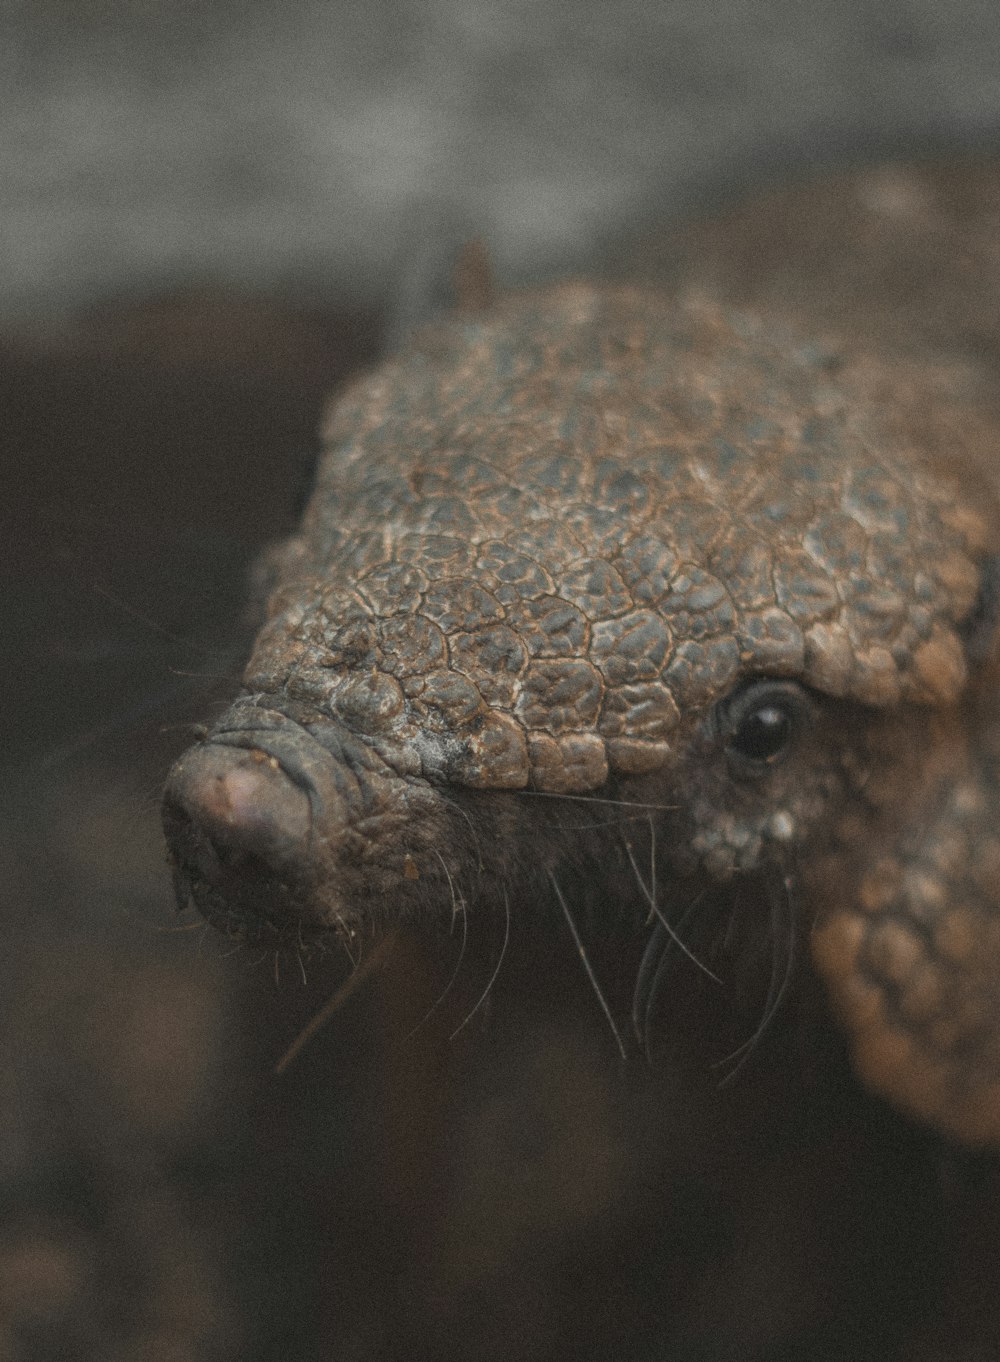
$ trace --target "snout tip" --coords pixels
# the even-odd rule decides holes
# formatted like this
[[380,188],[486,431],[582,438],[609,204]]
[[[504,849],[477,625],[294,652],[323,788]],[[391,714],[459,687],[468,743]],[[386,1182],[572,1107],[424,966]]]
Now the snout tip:
[[295,882],[306,860],[312,822],[308,793],[292,780],[276,758],[257,748],[238,748],[209,742],[186,753],[172,769],[164,792],[163,809],[164,827],[173,862],[179,904],[191,897],[206,916],[217,918],[220,903],[233,907],[248,899],[257,900]]

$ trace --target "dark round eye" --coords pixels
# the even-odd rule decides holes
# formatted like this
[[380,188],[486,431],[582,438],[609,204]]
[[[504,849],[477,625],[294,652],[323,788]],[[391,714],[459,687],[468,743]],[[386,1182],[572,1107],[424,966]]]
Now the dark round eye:
[[741,773],[752,774],[776,765],[788,752],[809,716],[810,706],[806,692],[796,683],[766,679],[749,683],[721,703],[719,716],[721,731],[726,741],[727,751]]

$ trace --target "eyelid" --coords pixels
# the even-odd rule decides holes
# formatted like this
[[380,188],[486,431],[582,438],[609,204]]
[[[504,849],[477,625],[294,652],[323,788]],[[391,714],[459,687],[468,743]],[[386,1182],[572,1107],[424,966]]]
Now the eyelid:
[[786,678],[765,676],[749,678],[717,703],[717,713],[724,729],[731,730],[752,710],[764,707],[771,702],[785,703],[799,715],[807,717],[813,712],[809,692],[799,682]]
[[[719,735],[726,745],[726,756],[733,776],[753,779],[767,773],[782,762],[794,746],[796,736],[812,716],[813,708],[808,690],[796,681],[780,678],[760,677],[749,679],[736,690],[719,702],[716,712],[716,721]],[[790,715],[793,727],[788,743],[771,759],[758,759],[739,751],[732,743],[742,723],[755,712],[770,707],[778,707]]]

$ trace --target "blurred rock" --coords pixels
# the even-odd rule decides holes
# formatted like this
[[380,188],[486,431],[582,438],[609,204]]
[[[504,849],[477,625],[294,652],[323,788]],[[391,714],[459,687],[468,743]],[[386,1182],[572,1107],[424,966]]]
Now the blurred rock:
[[623,1],[612,7],[594,0],[527,5],[520,0],[385,0],[377,9],[344,0],[220,0],[164,6],[141,0],[7,0],[0,16],[0,181],[4,186],[0,318],[58,315],[88,299],[197,281],[233,288],[278,288],[302,302],[353,299],[365,309],[398,293],[400,271],[442,221],[487,238],[508,279],[581,267],[599,236],[620,237],[636,219],[663,221],[703,200],[806,167],[870,161],[893,150],[980,143],[997,135],[1000,110],[995,64],[1000,12],[985,0],[827,0],[822,6],[763,0],[746,9],[724,0]]

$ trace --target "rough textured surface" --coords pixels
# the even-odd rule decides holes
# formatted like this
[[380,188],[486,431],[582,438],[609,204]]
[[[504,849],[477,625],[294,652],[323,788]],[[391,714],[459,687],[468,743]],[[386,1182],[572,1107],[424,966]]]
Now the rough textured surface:
[[[439,921],[458,892],[474,911],[518,881],[503,860],[554,878],[572,864],[580,837],[558,840],[515,792],[633,802],[648,812],[647,907],[665,918],[679,897],[686,916],[713,885],[725,884],[736,916],[744,880],[778,882],[802,933],[817,925],[817,959],[858,1042],[861,1071],[882,1090],[973,1143],[1000,1139],[1000,1023],[990,997],[1000,976],[1000,919],[991,889],[995,787],[966,710],[990,683],[996,613],[997,507],[968,470],[995,443],[996,431],[978,416],[975,374],[826,349],[770,323],[648,290],[577,284],[516,296],[476,320],[444,322],[343,394],[326,424],[328,446],[301,529],[273,560],[278,579],[245,676],[248,694],[174,770],[164,807],[182,894],[227,927],[338,928],[347,940],[414,910]],[[472,852],[457,833],[455,807],[474,823],[483,813],[463,792],[487,793],[503,853]],[[545,914],[545,888],[520,893],[519,913]],[[615,872],[607,871],[605,914],[615,914]],[[977,849],[984,862],[971,881],[960,869]]]
[[[738,674],[793,675],[826,693],[877,705],[955,700],[967,678],[959,627],[973,606],[990,529],[986,511],[956,501],[959,483],[923,472],[911,456],[915,428],[929,451],[969,420],[945,373],[896,370],[864,355],[845,373],[843,356],[747,317],[677,303],[665,294],[576,286],[517,298],[488,320],[433,332],[412,352],[353,387],[337,405],[325,432],[330,446],[301,538],[289,544],[274,613],[247,673],[251,691],[283,686],[344,712],[353,700],[351,725],[404,747],[408,721],[426,732],[429,714],[418,683],[443,670],[471,682],[477,693],[447,736],[456,740],[488,710],[514,721],[494,765],[470,759],[458,783],[584,791],[602,784],[608,773],[636,774],[663,766],[680,709],[705,709],[729,689]],[[584,736],[594,741],[594,771],[551,776],[540,753]],[[375,697],[354,697],[354,685],[370,667]]]
[[[1000,1030],[997,1019],[1000,913],[997,906],[1000,847],[997,831],[996,756],[988,753],[971,771],[950,752],[895,845],[883,847],[872,857],[858,858],[852,874],[844,876],[845,855],[821,867],[821,873],[841,876],[835,892],[825,891],[830,913],[821,918],[812,944],[817,961],[854,1036],[858,1067],[868,1082],[905,1107],[940,1124],[951,1135],[975,1144],[1000,1144]],[[841,833],[847,845],[860,831],[857,821]]]

